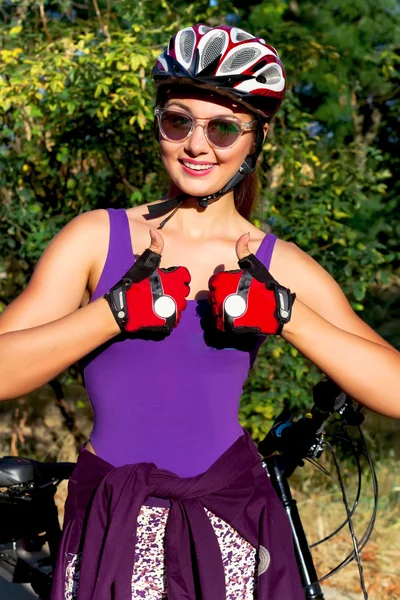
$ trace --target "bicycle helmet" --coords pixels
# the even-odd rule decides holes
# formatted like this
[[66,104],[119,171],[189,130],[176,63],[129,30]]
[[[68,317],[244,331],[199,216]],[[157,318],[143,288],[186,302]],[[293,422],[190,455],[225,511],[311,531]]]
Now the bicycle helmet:
[[[168,45],[159,56],[151,74],[158,89],[165,85],[172,86],[181,84],[208,90],[228,97],[247,108],[255,114],[259,124],[256,133],[255,151],[245,159],[238,171],[222,189],[211,195],[197,198],[199,205],[205,208],[210,200],[214,200],[232,189],[248,174],[255,170],[258,157],[262,150],[263,138],[263,124],[270,121],[277,111],[283,99],[285,91],[285,72],[277,51],[263,40],[235,27],[220,25],[212,28],[201,23],[178,31],[170,40]],[[187,195],[185,194],[148,207],[151,216],[159,216],[170,210],[175,209],[170,216],[174,214]],[[160,224],[160,228],[165,224],[166,220]]]

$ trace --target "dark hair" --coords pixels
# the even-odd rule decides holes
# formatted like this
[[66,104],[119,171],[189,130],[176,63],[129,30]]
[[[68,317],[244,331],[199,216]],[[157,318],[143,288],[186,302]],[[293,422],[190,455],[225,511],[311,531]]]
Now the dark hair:
[[256,170],[246,176],[234,189],[234,198],[235,206],[241,216],[248,220],[249,219],[257,199],[259,190],[259,180],[257,172]]

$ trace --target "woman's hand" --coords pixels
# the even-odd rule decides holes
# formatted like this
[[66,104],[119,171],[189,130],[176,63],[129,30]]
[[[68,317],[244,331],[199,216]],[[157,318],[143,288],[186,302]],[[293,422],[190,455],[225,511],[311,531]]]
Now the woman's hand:
[[272,276],[266,268],[248,248],[249,234],[243,234],[236,243],[236,252],[240,269],[235,271],[223,271],[212,276],[209,281],[209,298],[216,321],[217,328],[221,331],[228,331],[238,333],[274,334],[280,334],[284,325],[290,321],[292,308],[295,297],[288,289],[280,285]]
[[135,262],[131,268],[122,278],[104,297],[108,302],[115,319],[122,331],[132,332],[141,331],[156,331],[169,333],[172,329],[178,325],[182,311],[186,308],[186,298],[190,291],[189,285],[191,278],[188,270],[183,266],[159,269],[164,242],[160,233],[155,230],[150,230],[151,244]]

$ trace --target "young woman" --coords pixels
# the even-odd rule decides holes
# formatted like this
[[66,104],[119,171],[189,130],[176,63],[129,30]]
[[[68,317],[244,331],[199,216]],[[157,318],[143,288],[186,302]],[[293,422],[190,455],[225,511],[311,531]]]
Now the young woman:
[[254,169],[269,123],[284,97],[285,73],[275,48],[237,28],[198,25],[178,31],[158,60],[153,73],[158,89],[155,129],[161,156],[171,181],[169,201],[125,210],[92,211],[78,216],[57,235],[40,260],[28,288],[3,313],[0,320],[0,399],[12,399],[39,387],[75,361],[85,360],[85,380],[94,411],[94,426],[90,441],[82,451],[69,487],[63,540],[53,588],[53,600],[125,600],[132,598],[183,600],[250,600],[299,600],[304,597],[296,567],[287,517],[273,491],[253,443],[238,423],[238,402],[247,373],[265,336],[279,333],[354,398],[377,412],[399,418],[400,355],[354,314],[338,286],[324,270],[297,247],[259,230],[248,221],[255,191]]

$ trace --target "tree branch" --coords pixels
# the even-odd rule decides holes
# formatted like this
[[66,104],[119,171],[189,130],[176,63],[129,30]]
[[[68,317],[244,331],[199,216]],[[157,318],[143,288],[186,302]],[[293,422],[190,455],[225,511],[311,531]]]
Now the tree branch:
[[16,407],[14,414],[13,425],[13,429],[10,444],[10,456],[19,456],[17,444],[18,440],[21,445],[24,445],[25,439],[23,433],[23,429],[25,426],[27,416],[27,412],[25,409],[20,416],[20,408]]
[[131,192],[135,192],[135,187],[125,178],[111,157],[105,145],[104,145],[102,149],[103,149],[108,160],[110,165],[119,178],[123,183]]
[[85,441],[85,437],[83,433],[79,428],[73,415],[69,410],[68,406],[65,400],[62,386],[59,380],[56,378],[49,381],[50,388],[51,387],[55,394],[56,398],[56,402],[64,420],[66,426],[69,431],[73,434],[75,439],[79,442]]
[[81,9],[88,10],[88,6],[86,5],[81,4],[73,1],[72,4],[71,2],[72,7]]
[[108,29],[110,24],[111,6],[111,0],[107,0],[107,19]]
[[375,107],[371,115],[371,124],[367,132],[365,133],[364,138],[366,144],[372,144],[379,131],[380,126],[382,118],[382,113]]
[[109,43],[111,40],[110,33],[109,35],[108,25],[103,23],[103,21],[101,13],[98,4],[97,0],[92,0],[93,5],[96,12],[97,17],[99,21],[100,29],[102,31],[106,38]]
[[44,0],[39,0],[39,9],[43,27],[47,38],[49,43],[53,42],[49,32],[47,24],[47,19],[45,13],[44,4]]
[[10,16],[8,14],[1,5],[0,7],[0,11],[3,17],[5,23],[8,23],[9,19],[10,21]]

